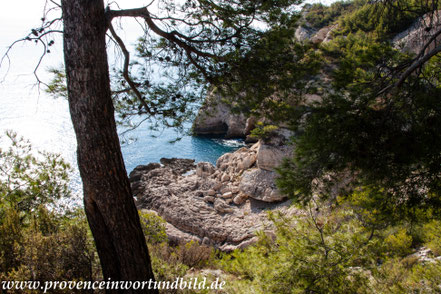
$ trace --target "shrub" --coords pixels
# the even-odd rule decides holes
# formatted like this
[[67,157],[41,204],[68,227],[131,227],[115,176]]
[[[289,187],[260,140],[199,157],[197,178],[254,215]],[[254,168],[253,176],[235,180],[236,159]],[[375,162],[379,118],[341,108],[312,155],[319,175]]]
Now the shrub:
[[154,244],[166,242],[168,241],[165,229],[165,221],[161,217],[156,214],[152,212],[147,212],[139,211],[141,226],[146,239],[147,243]]
[[1,271],[0,278],[4,280],[92,280],[98,278],[99,266],[92,239],[84,213],[77,211],[69,211],[59,205],[58,200],[62,198],[70,197],[70,191],[68,187],[69,180],[68,176],[70,168],[59,155],[45,152],[34,152],[29,142],[9,131],[6,135],[9,145],[5,150],[0,150],[0,266]]
[[267,140],[271,138],[275,133],[278,129],[278,127],[274,125],[265,125],[265,124],[261,122],[257,122],[256,126],[251,132],[250,136],[257,139]]
[[6,131],[6,141],[8,148],[4,149],[0,149],[0,180],[0,211],[6,206],[10,207],[15,206],[20,212],[26,212],[34,210],[41,205],[54,204],[58,199],[70,197],[69,182],[69,178],[70,166],[62,159],[60,155],[46,152],[37,152],[33,151],[30,142],[20,137],[15,133],[11,131]]
[[210,263],[214,256],[214,248],[199,244],[199,242],[195,241],[190,241],[190,242],[177,246],[168,246],[168,244],[164,243],[152,247],[152,254],[160,258],[166,262],[170,264],[182,264],[188,267],[193,268],[200,268]]
[[318,3],[314,4],[309,8],[305,16],[305,19],[312,28],[319,29],[329,25],[335,21],[343,14],[345,14],[352,10],[356,7],[356,4],[352,2],[343,2],[335,2],[328,6]]
[[385,242],[389,252],[390,252],[395,256],[399,256],[404,257],[412,252],[412,247],[411,249],[412,242],[412,238],[409,234],[408,236],[406,229],[402,228],[395,232],[397,233],[391,234],[385,238]]
[[432,250],[432,251],[435,255],[440,256],[441,254],[441,221],[439,220],[433,220],[423,226],[424,236],[425,245]]
[[250,287],[256,293],[368,293],[369,272],[361,266],[371,267],[376,258],[371,253],[376,251],[369,248],[381,246],[379,242],[370,238],[369,232],[362,227],[353,211],[346,209],[335,214],[317,213],[318,207],[310,207],[308,216],[289,218],[282,215],[271,215],[272,219],[276,228],[276,237],[274,242],[270,237],[262,235],[258,244],[241,252],[237,251],[230,255],[225,256],[220,263],[223,269],[240,276],[242,280],[230,286],[236,291],[246,293],[246,289]]

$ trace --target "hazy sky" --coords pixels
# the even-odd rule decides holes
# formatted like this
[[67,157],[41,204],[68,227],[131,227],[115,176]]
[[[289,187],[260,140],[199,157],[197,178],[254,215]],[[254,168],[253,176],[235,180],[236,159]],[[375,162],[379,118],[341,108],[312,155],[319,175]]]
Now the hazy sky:
[[[3,1],[1,10],[0,11],[0,54],[3,55],[7,46],[11,44],[12,42],[25,36],[29,33],[32,28],[37,27],[41,24],[41,18],[43,15],[45,0],[15,0],[13,1]],[[33,44],[27,42],[18,45],[16,50],[12,52],[11,56],[14,60],[18,59],[21,63],[25,57],[27,59],[33,57],[38,58],[41,51],[41,49]],[[120,8],[129,8],[144,6],[149,1],[137,0],[124,0],[119,2]],[[48,60],[52,59],[52,62],[61,62],[61,54],[60,56],[61,46],[56,46],[52,51],[54,53],[47,57]],[[133,28],[133,24],[129,24],[128,28]],[[127,30],[130,31],[134,31],[131,29]],[[27,51],[26,54],[23,50]]]
[[[0,11],[0,54],[3,55],[5,48],[15,40],[24,36],[34,27],[38,27],[41,23],[40,19],[43,14],[44,6],[47,0],[8,0],[2,2],[2,8]],[[19,45],[20,49],[16,50],[15,55],[11,54],[12,57],[21,61],[25,58],[33,58],[37,59],[40,51],[33,45],[28,43],[23,45]],[[149,3],[151,0],[125,0],[117,1],[107,0],[106,3],[118,2],[120,8],[131,8],[140,7]],[[123,38],[128,34],[130,39],[129,43],[135,41],[137,25],[133,23],[125,24],[126,32],[121,33]],[[48,59],[52,59],[52,63],[61,62],[61,46],[57,46],[53,49],[53,53]],[[28,51],[24,57],[22,50]],[[316,0],[309,1],[310,2],[320,2]],[[329,0],[321,2],[333,2]]]

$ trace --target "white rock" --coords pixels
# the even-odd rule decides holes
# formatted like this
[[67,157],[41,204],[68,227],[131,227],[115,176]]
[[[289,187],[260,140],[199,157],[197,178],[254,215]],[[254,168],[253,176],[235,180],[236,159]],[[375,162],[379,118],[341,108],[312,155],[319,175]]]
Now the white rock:
[[337,26],[335,25],[330,25],[332,26],[327,26],[322,28],[311,37],[311,42],[315,44],[324,43],[329,42],[331,39],[332,41],[332,31],[334,31],[335,30]]
[[200,135],[223,135],[228,138],[239,137],[243,137],[244,135],[246,124],[246,118],[244,114],[236,114],[231,112],[231,107],[223,102],[221,95],[211,91],[208,95],[203,106],[201,107],[197,116],[193,124],[193,133]]
[[273,146],[262,144],[259,147],[257,155],[257,166],[261,169],[272,171],[276,167],[278,167],[282,163],[284,158],[290,157],[292,153],[292,146]]
[[234,186],[231,188],[231,192],[234,194],[240,193],[239,192],[240,190],[238,186]]
[[238,166],[241,169],[239,170],[244,170],[249,168],[256,162],[257,158],[256,154],[252,153],[245,157],[244,157]]
[[221,194],[224,194],[228,192],[231,192],[231,189],[229,185],[225,185],[227,186],[224,186],[219,190]]
[[215,197],[211,196],[205,196],[204,199],[205,202],[210,203],[214,203],[215,199]]
[[246,195],[242,194],[240,194],[236,196],[233,200],[233,201],[236,205],[240,205],[244,203],[246,200]]
[[233,212],[233,210],[225,201],[218,198],[217,198],[214,203],[214,208],[217,212],[222,213],[229,213]]
[[217,191],[218,190],[222,187],[222,183],[221,182],[217,182],[213,185],[213,189]]
[[199,162],[196,167],[196,174],[200,177],[205,178],[209,176],[215,172],[215,168],[211,163],[207,162]]
[[224,174],[221,179],[222,182],[225,182],[230,180],[230,176],[228,174]]
[[231,198],[233,196],[232,192],[229,192],[222,194],[222,198],[227,199],[227,198]]
[[275,185],[275,179],[278,175],[274,172],[261,169],[252,169],[244,172],[239,187],[241,192],[251,198],[267,202],[276,202],[284,200],[286,197],[280,193],[273,191],[277,191],[277,187]]

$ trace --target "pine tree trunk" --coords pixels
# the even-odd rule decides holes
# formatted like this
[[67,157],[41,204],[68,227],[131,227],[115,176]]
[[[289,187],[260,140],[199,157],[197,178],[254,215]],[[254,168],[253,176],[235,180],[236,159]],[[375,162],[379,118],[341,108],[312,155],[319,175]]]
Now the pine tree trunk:
[[[84,204],[89,224],[95,240],[105,280],[145,281],[153,278],[149,255],[132,195],[129,182],[122,157],[114,116],[114,110],[111,98],[105,36],[107,28],[103,0],[62,0],[62,6],[64,25],[64,51],[70,112],[76,135],[78,163],[84,190]],[[143,291],[150,294],[157,291]]]

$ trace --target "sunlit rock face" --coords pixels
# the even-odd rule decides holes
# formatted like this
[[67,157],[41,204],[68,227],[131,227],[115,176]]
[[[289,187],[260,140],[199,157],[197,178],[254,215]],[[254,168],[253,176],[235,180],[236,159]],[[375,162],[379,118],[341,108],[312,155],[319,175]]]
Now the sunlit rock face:
[[[432,37],[435,33],[441,29],[441,12],[440,10],[434,13],[430,13],[426,14],[418,19],[408,28],[394,37],[392,41],[395,47],[403,51],[416,54],[419,54],[423,47]],[[429,52],[430,50],[434,49],[435,46],[441,42],[441,35],[439,35],[434,43],[433,41],[432,44],[425,49],[425,53]]]

